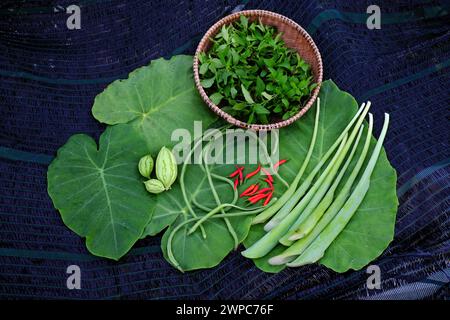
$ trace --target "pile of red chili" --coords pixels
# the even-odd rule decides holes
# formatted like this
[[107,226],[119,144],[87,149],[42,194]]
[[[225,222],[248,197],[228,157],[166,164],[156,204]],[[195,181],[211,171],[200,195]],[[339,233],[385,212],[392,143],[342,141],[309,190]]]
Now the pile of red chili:
[[[274,180],[272,175],[265,169],[258,165],[258,168],[244,176],[244,166],[237,166],[235,171],[228,176],[231,178],[235,178],[234,183],[234,187],[235,189],[246,180],[249,179],[257,174],[261,171],[267,176],[263,180],[267,186],[262,189],[259,183],[252,184],[240,194],[240,197],[247,197],[249,202],[253,204],[264,200],[263,206],[267,206],[272,198],[274,191]],[[287,161],[285,160],[280,160],[274,165],[274,169],[278,168],[281,165]]]

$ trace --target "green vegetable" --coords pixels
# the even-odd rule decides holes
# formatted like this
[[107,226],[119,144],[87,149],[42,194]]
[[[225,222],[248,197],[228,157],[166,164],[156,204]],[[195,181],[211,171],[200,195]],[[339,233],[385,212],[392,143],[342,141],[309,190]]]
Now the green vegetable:
[[178,173],[177,168],[177,163],[175,158],[171,150],[163,146],[159,152],[156,161],[156,175],[159,181],[161,181],[165,188],[167,191],[175,181]]
[[55,207],[59,210],[65,224],[80,236],[85,237],[88,250],[96,255],[117,260],[124,255],[148,228],[149,224],[160,227],[169,223],[177,217],[170,212],[161,212],[160,206],[156,215],[150,219],[155,211],[157,197],[149,197],[137,168],[140,159],[143,155],[158,152],[163,144],[172,146],[171,134],[174,129],[185,129],[192,133],[194,120],[202,121],[203,126],[211,124],[216,118],[205,108],[195,88],[192,69],[192,56],[176,56],[169,60],[159,59],[154,61],[148,66],[137,69],[130,74],[128,79],[115,81],[96,97],[92,112],[99,121],[118,126],[108,127],[101,136],[98,150],[95,141],[85,135],[75,135],[58,151],[58,155],[49,167],[47,176],[48,182],[48,191]]
[[353,216],[364,199],[370,187],[370,179],[378,159],[387,130],[389,123],[389,115],[385,113],[385,121],[380,136],[370,159],[361,178],[349,198],[341,209],[334,218],[305,251],[297,258],[293,261],[287,264],[289,266],[300,266],[309,263],[314,263],[324,256],[325,251],[342,231]]
[[[250,228],[252,216],[260,211],[255,211],[250,214],[237,215],[235,216],[231,213],[217,214],[228,207],[243,208],[227,203],[223,203],[210,212],[196,212],[197,217],[189,217],[186,210],[181,213],[175,222],[171,224],[164,234],[161,245],[164,254],[167,260],[179,269],[184,271],[210,267],[218,264],[235,246],[235,240],[227,225],[226,221],[228,220],[234,231],[239,244],[246,237]],[[201,166],[192,164],[186,172],[186,187],[185,189],[187,198],[202,198],[201,202],[210,207],[210,200],[215,201],[213,196],[211,200],[211,190],[203,188],[209,178],[203,174],[198,174]],[[234,194],[232,186],[222,183],[214,186],[220,196],[220,202],[229,202],[230,200],[226,192],[228,189],[234,199]],[[201,232],[196,231],[199,226],[204,228],[206,237],[203,237]],[[189,225],[189,223],[199,221],[197,225],[193,226]],[[178,199],[171,197],[171,204]],[[211,219],[219,216],[223,219]],[[190,192],[195,192],[195,195],[190,196]],[[203,254],[197,255],[199,249]],[[197,197],[197,193],[202,195]],[[173,195],[175,190],[170,193]],[[198,179],[193,182],[192,179]]]
[[168,60],[161,58],[153,61],[147,66],[141,67],[130,73],[127,79],[114,81],[102,92],[96,96],[92,110],[92,114],[98,121],[111,125],[126,123],[137,128],[150,144],[149,153],[156,154],[162,146],[171,147],[179,141],[171,141],[172,132],[176,129],[187,129],[192,136],[194,121],[201,121],[204,129],[217,119],[212,112],[205,107],[195,86],[192,67],[193,60],[192,56],[182,55],[177,55]]
[[242,85],[244,84],[241,84],[242,93],[244,97],[247,102],[247,103],[252,104],[254,104],[255,103],[252,98],[250,94],[247,89]]
[[[270,259],[275,256],[279,255],[287,248],[281,245],[277,245],[276,247],[271,250],[268,254],[261,258],[252,259],[255,265],[261,270],[268,273],[276,273],[284,269],[286,265],[282,264],[274,265],[269,263]],[[244,246],[247,248],[251,246],[266,234],[264,227],[261,223],[256,225],[252,225],[251,229],[247,237],[243,242]]]
[[165,191],[166,189],[164,185],[160,180],[156,179],[151,179],[149,180],[144,182],[145,187],[147,191],[154,194],[158,194]]
[[266,123],[276,120],[287,119],[295,115],[308,99],[315,86],[311,70],[309,66],[299,55],[296,51],[288,48],[275,27],[263,24],[257,21],[249,22],[245,16],[241,16],[241,18],[230,25],[224,25],[215,37],[211,39],[212,45],[208,52],[199,54],[201,85],[205,88],[210,99],[213,103],[222,107],[231,115],[241,120],[251,123],[257,122]]
[[[309,188],[315,177],[329,158],[339,145],[355,122],[359,119],[359,125],[362,122],[370,107],[370,103],[366,104],[362,104],[360,108],[356,114],[347,125],[333,144],[328,150],[320,159],[320,160],[308,176],[303,182],[300,186],[279,211],[265,226],[265,230],[268,231],[272,229],[279,224],[281,220],[288,215]],[[263,218],[267,219],[266,217]]]
[[[322,216],[326,209],[330,206],[333,201],[335,192],[351,161],[358,145],[364,126],[361,126],[357,137],[353,147],[350,154],[347,159],[345,164],[340,170],[339,174],[334,180],[331,186],[328,190],[326,194],[311,214],[307,217],[305,221],[301,223],[299,227],[292,235],[289,240],[293,241],[301,238],[308,234],[314,227]],[[370,120],[371,118],[371,114],[369,114]]]
[[[251,217],[261,209],[257,209],[253,211],[237,212],[228,212],[224,214],[215,214],[210,216],[202,224],[209,236],[205,239],[197,232],[188,235],[190,229],[189,224],[196,222],[203,217],[189,218],[187,219],[179,217],[169,228],[164,234],[161,243],[161,247],[165,258],[175,267],[182,272],[197,269],[214,267],[231,251],[234,246],[234,242],[228,232],[223,219],[226,218],[230,220],[237,233],[239,241],[243,241],[246,237],[251,224]],[[222,207],[217,207],[214,212],[219,212]]]
[[[182,194],[182,198],[186,207],[183,211],[184,214],[190,214],[192,217],[197,218],[197,215],[193,209],[191,205],[191,200],[188,199],[188,197],[186,189],[185,180],[184,180],[188,161],[195,152],[195,151],[198,147],[202,145],[203,139],[208,139],[213,134],[207,134],[202,138],[198,139],[193,145],[192,149],[191,150],[185,158],[182,167],[180,178],[180,186]],[[203,226],[201,226],[202,237],[205,239],[206,237],[206,233]],[[192,197],[194,198],[197,196],[195,195]]]
[[[178,182],[174,184],[171,191],[157,196],[157,202],[154,216],[143,235],[144,236],[158,233],[170,223],[170,228],[165,231],[161,245],[166,259],[175,266],[184,271],[210,267],[219,263],[229,252],[235,248],[236,242],[240,243],[246,236],[250,228],[251,219],[258,211],[248,215],[228,217],[229,211],[224,214],[220,220],[215,218],[221,212],[233,207],[238,197],[233,187],[233,183],[216,173],[223,174],[224,170],[223,166],[233,168],[235,165],[208,166],[189,164],[185,162],[182,166]],[[217,202],[221,203],[218,214],[214,214],[214,218],[202,221],[198,228],[188,234],[193,225],[185,221],[197,221],[209,213],[209,208],[217,208]],[[190,158],[197,148],[202,144],[202,140],[208,140],[214,132],[194,142],[191,153],[186,155],[186,159]],[[208,171],[211,178],[215,179],[213,185],[219,199],[215,198],[208,176]],[[168,250],[168,240],[170,236],[170,250]],[[201,258],[198,254],[198,249],[202,251]],[[203,150],[208,152],[208,144]],[[236,206],[241,209],[242,203]],[[235,240],[231,229],[235,234]],[[169,257],[173,255],[173,259]]]
[[[337,172],[355,137],[360,131],[361,124],[370,106],[369,102],[357,122],[341,153],[338,156],[335,162],[331,162],[323,173],[327,172],[327,176],[322,181],[320,176],[318,180],[311,188],[306,195],[292,211],[289,215],[295,215],[298,217],[290,227],[288,233],[283,236],[279,241],[284,245],[291,245],[293,241],[289,239],[304,220],[308,218],[312,211],[314,210],[321,200],[331,184]],[[312,192],[313,196],[309,196]]]
[[86,245],[91,254],[117,260],[127,252],[139,238],[150,219],[154,208],[154,200],[148,196],[136,167],[141,156],[149,153],[149,148],[140,133],[127,125],[118,125],[107,128],[100,138],[98,148],[95,141],[87,135],[81,134],[74,135],[58,151],[57,157],[50,164],[47,175],[48,185],[48,192],[56,209],[58,209],[65,224],[72,230],[82,237],[86,237]]
[[[223,209],[227,207],[232,207],[237,208],[243,210],[239,207],[234,205],[226,204],[221,204],[207,214],[200,218],[196,217],[186,220],[174,228],[169,235],[167,242],[167,255],[170,261],[175,267],[181,271],[185,271],[185,270],[176,259],[174,254],[174,250],[180,249],[177,245],[173,251],[172,248],[172,242],[176,234],[181,228],[186,226],[192,222],[196,222],[193,227],[190,228],[184,236],[187,238],[193,234],[197,229],[200,226],[208,220],[216,216],[218,212],[222,212],[221,216],[224,220],[233,217],[225,213],[223,213]],[[258,213],[263,208],[256,208],[253,210],[249,210],[243,214],[241,216],[249,216],[247,215]],[[182,256],[184,259],[185,248],[181,248]],[[237,241],[242,241],[242,238]],[[237,236],[236,234],[231,236]],[[240,216],[239,214],[236,216]]]
[[[307,248],[334,217],[341,208],[348,197],[352,186],[364,162],[371,141],[373,124],[373,118],[371,114],[369,114],[369,125],[363,150],[362,151],[358,160],[346,182],[337,196],[317,224],[307,236],[298,240],[280,254],[275,256],[269,260],[269,263],[273,265],[281,265],[293,260],[297,256],[298,256]],[[319,212],[322,208],[318,208]]]
[[[379,256],[393,239],[395,221],[398,203],[396,192],[396,175],[382,147],[380,155],[373,172],[369,190],[360,206],[346,227],[332,243],[319,263],[337,272],[344,272],[351,269],[358,270],[362,268]],[[331,79],[323,82],[320,93],[320,118],[318,128],[316,144],[308,166],[303,176],[307,177],[327,151],[334,143],[346,126],[352,120],[358,109],[358,104],[351,95],[339,89]],[[283,175],[286,180],[291,183],[302,164],[309,147],[314,126],[315,113],[314,106],[300,120],[280,131],[280,158],[286,158],[290,161],[284,165]],[[268,254],[261,258],[253,260],[258,268],[264,271],[277,272],[283,269],[284,265],[270,266],[268,262],[269,258],[282,253],[287,248],[279,244]],[[252,240],[262,238],[261,225],[253,225],[244,244],[247,248],[251,246]],[[361,142],[356,151],[355,159],[350,163],[347,172],[344,176],[343,181],[347,181],[357,162],[364,146]],[[375,146],[376,140],[371,136],[370,149]],[[335,193],[340,194],[343,187],[340,183]],[[366,135],[367,129],[362,133]],[[280,198],[281,194],[276,195]]]
[[340,145],[328,168],[323,172],[313,187],[294,209],[295,211],[286,216],[277,226],[268,232],[258,241],[241,253],[245,257],[254,259],[263,257],[267,254],[274,248],[290,227],[296,220],[301,212],[301,208],[304,208],[314,195],[317,189],[322,183],[337,160],[340,153],[344,147],[347,139],[346,135]]
[[[274,248],[279,240],[283,244],[288,241],[285,234],[289,230],[294,230],[312,211],[320,201],[327,190],[357,133],[366,113],[371,105],[368,105],[361,114],[347,142],[347,130],[343,131],[344,136],[336,153],[325,170],[299,203],[272,229],[257,242],[249,248],[241,253],[246,257],[251,258],[260,258],[264,256]],[[309,186],[316,173],[324,163],[324,159],[331,155],[331,151],[327,153],[302,186],[298,190],[303,194]],[[334,150],[334,147],[341,138],[342,134],[334,144],[330,150]]]
[[[221,207],[220,212],[225,215],[225,211],[224,209],[225,205],[222,204],[216,189],[214,185],[207,161],[206,161],[204,156],[205,152],[209,151],[210,143],[205,147],[203,154],[204,165],[206,177],[207,177],[210,188],[217,206]],[[228,218],[224,218],[228,230],[233,238],[234,242],[234,248],[236,249],[239,244],[239,240],[237,235],[235,231]],[[235,192],[235,196],[230,207],[236,203],[237,197],[237,192]],[[192,228],[189,234],[195,231],[196,228]],[[199,225],[204,221],[200,220]],[[231,180],[229,183],[231,187]],[[208,214],[205,216],[204,217],[208,217]],[[233,187],[234,189],[234,184]]]
[[150,175],[153,170],[154,163],[152,158],[151,155],[146,155],[140,159],[138,165],[138,169],[141,175],[147,178],[150,178]]
[[209,97],[214,104],[218,105],[221,101],[223,99],[223,95],[221,93],[217,92],[213,94]]
[[252,208],[245,208],[231,204],[220,204],[219,206],[214,209],[210,210],[207,214],[202,217],[189,229],[188,234],[189,235],[196,231],[199,226],[207,220],[218,213],[218,212],[222,212],[225,218],[227,214],[223,212],[225,208],[229,207],[230,208],[234,208],[238,209],[242,211],[247,211],[251,212],[256,213],[264,209],[264,207]]
[[[186,254],[186,243],[194,242],[193,248],[205,245],[214,247],[214,252],[218,256],[209,255],[210,262],[219,263],[224,256],[220,255],[222,251],[225,256],[231,249],[227,246],[225,248],[217,248],[215,244],[215,238],[219,236],[224,239],[223,244],[227,245],[226,239],[231,237],[234,243],[233,247],[236,248],[239,243],[243,241],[250,227],[251,218],[248,212],[255,214],[265,209],[265,207],[247,209],[234,204],[237,198],[234,191],[234,198],[231,203],[226,203],[220,198],[212,179],[212,175],[204,157],[205,167],[200,166],[204,172],[209,185],[210,191],[217,206],[209,212],[194,212],[194,208],[190,204],[188,193],[185,183],[189,180],[184,178],[184,174],[187,173],[193,169],[192,165],[188,171],[185,162],[182,167],[182,173],[180,177],[180,184],[186,206],[186,210],[182,214],[182,219],[176,221],[176,225],[172,225],[166,232],[167,236],[167,243],[163,241],[162,246],[166,253],[165,255],[169,262],[181,271],[189,270],[207,267],[206,262],[201,259],[197,259],[193,262]],[[228,232],[226,235],[223,229],[217,229],[218,223],[209,219],[219,214],[220,212]],[[236,214],[232,214],[232,220],[224,210],[228,208],[235,208],[243,211],[242,215]],[[209,136],[207,135],[196,142],[191,152],[195,154],[195,150],[200,146],[203,140],[208,140]],[[208,153],[212,142],[209,142],[201,153]],[[231,181],[225,177],[221,179],[232,185]],[[196,221],[196,223],[187,230],[188,224]],[[205,206],[202,203],[200,206],[205,209],[209,208],[209,205]],[[203,228],[203,232],[196,232],[198,228]],[[180,236],[182,239],[182,246],[178,243]],[[199,241],[203,241],[202,245]]]

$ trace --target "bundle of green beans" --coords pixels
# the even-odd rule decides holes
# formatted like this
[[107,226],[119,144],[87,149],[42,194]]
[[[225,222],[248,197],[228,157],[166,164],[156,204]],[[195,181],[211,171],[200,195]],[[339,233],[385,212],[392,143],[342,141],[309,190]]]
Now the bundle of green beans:
[[361,154],[340,191],[336,196],[336,192],[352,160],[361,139],[364,126],[363,122],[371,106],[371,102],[363,103],[357,112],[333,144],[300,185],[300,181],[309,163],[316,142],[320,112],[320,100],[318,99],[316,111],[314,128],[308,152],[302,165],[297,175],[285,193],[271,206],[257,215],[253,220],[253,224],[266,223],[263,229],[267,232],[251,246],[241,253],[244,257],[255,259],[261,258],[268,255],[279,243],[287,247],[283,252],[269,259],[269,265],[286,265],[290,267],[295,267],[319,261],[323,256],[326,250],[342,231],[355,213],[362,202],[369,189],[371,176],[379,156],[389,123],[389,115],[385,114],[384,124],[379,138],[367,164],[358,182],[355,182],[364,164],[371,140],[373,124],[373,118],[370,113],[367,133]]
[[[213,138],[217,133],[220,137],[230,126],[225,126],[217,130],[212,130],[201,137],[193,143],[193,148],[187,153],[186,160],[197,154],[202,159],[200,167],[205,176],[217,207],[211,208],[206,206],[197,201],[195,197],[189,198],[186,188],[185,181],[186,172],[189,161],[184,161],[180,172],[179,182],[186,210],[186,219],[171,230],[167,240],[166,249],[168,260],[178,269],[183,272],[184,271],[174,254],[173,245],[175,235],[183,229],[189,226],[186,236],[190,236],[199,228],[203,239],[207,239],[208,236],[203,224],[211,219],[223,219],[227,229],[234,242],[234,247],[236,250],[240,242],[238,236],[229,218],[255,215],[270,207],[274,202],[275,204],[278,198],[272,198],[267,206],[253,207],[245,207],[237,205],[238,195],[238,191],[234,186],[232,181],[228,178],[211,172],[206,156],[209,152],[212,145]],[[233,191],[233,199],[228,203],[222,203],[213,179],[228,184]],[[273,167],[272,163],[265,144],[255,133],[251,133],[249,137],[258,141],[263,148],[261,161]],[[276,173],[279,180],[288,187],[290,186]],[[195,211],[203,211],[200,217]],[[203,146],[204,140],[208,142]],[[235,210],[230,212],[233,208]]]

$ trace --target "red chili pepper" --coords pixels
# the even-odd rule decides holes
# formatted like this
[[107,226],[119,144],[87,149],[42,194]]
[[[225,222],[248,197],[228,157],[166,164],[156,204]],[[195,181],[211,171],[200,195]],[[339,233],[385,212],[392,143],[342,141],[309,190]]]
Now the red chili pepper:
[[268,178],[264,179],[264,180],[271,188],[275,187],[273,185],[273,178],[272,180]]
[[249,196],[254,195],[259,189],[259,184],[257,184],[253,190],[248,194],[246,195]]
[[255,195],[249,198],[248,201],[252,203],[253,204],[254,204],[264,198],[268,196],[268,194],[259,194]]
[[245,167],[240,167],[236,166],[237,169],[232,173],[228,176],[231,178],[236,177],[234,176],[240,175],[241,177],[242,173],[242,172],[244,168]]
[[239,180],[236,178],[234,181],[234,189],[236,190],[239,183]]
[[263,204],[263,206],[265,206],[270,203],[271,197],[272,199],[273,192],[271,192],[266,198],[266,199]]
[[232,178],[239,174],[239,171],[237,170],[235,171],[228,176],[231,178]]
[[279,166],[287,162],[287,160],[285,159],[283,159],[274,164],[273,168],[275,169]]
[[241,184],[242,184],[244,180],[243,173],[243,168],[245,167],[240,167],[242,168],[239,172],[239,179]]
[[240,197],[253,195],[259,188],[259,185],[257,184],[253,184],[251,185],[245,190],[241,193]]
[[260,190],[259,190],[258,194],[264,193],[269,191],[273,191],[273,187],[269,187],[271,188],[264,188]]
[[260,169],[266,174],[268,179],[272,182],[273,182],[273,178],[272,176],[266,169],[262,168]]
[[252,177],[257,174],[260,170],[261,169],[261,165],[258,165],[258,168],[255,170],[247,174],[245,178],[246,180]]

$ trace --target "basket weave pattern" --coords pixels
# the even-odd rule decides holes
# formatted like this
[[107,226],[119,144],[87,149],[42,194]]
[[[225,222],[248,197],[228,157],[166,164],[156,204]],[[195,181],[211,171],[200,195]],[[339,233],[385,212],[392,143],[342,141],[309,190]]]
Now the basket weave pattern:
[[[312,105],[316,99],[318,95],[322,81],[323,73],[323,68],[321,56],[319,50],[310,36],[303,28],[292,20],[284,16],[269,11],[261,10],[247,10],[232,14],[220,20],[211,27],[202,38],[195,53],[193,67],[196,86],[202,98],[213,111],[228,122],[239,127],[257,130],[266,130],[277,129],[291,124],[303,116]],[[314,82],[318,84],[303,108],[301,108],[297,114],[286,120],[270,124],[248,124],[233,117],[225,112],[211,101],[206,93],[200,83],[198,55],[202,52],[207,52],[211,45],[210,38],[213,38],[220,30],[223,25],[230,24],[239,19],[240,15],[245,15],[251,22],[259,18],[263,24],[268,25],[275,26],[279,32],[282,32],[282,38],[288,47],[296,50],[303,59],[311,66]]]

